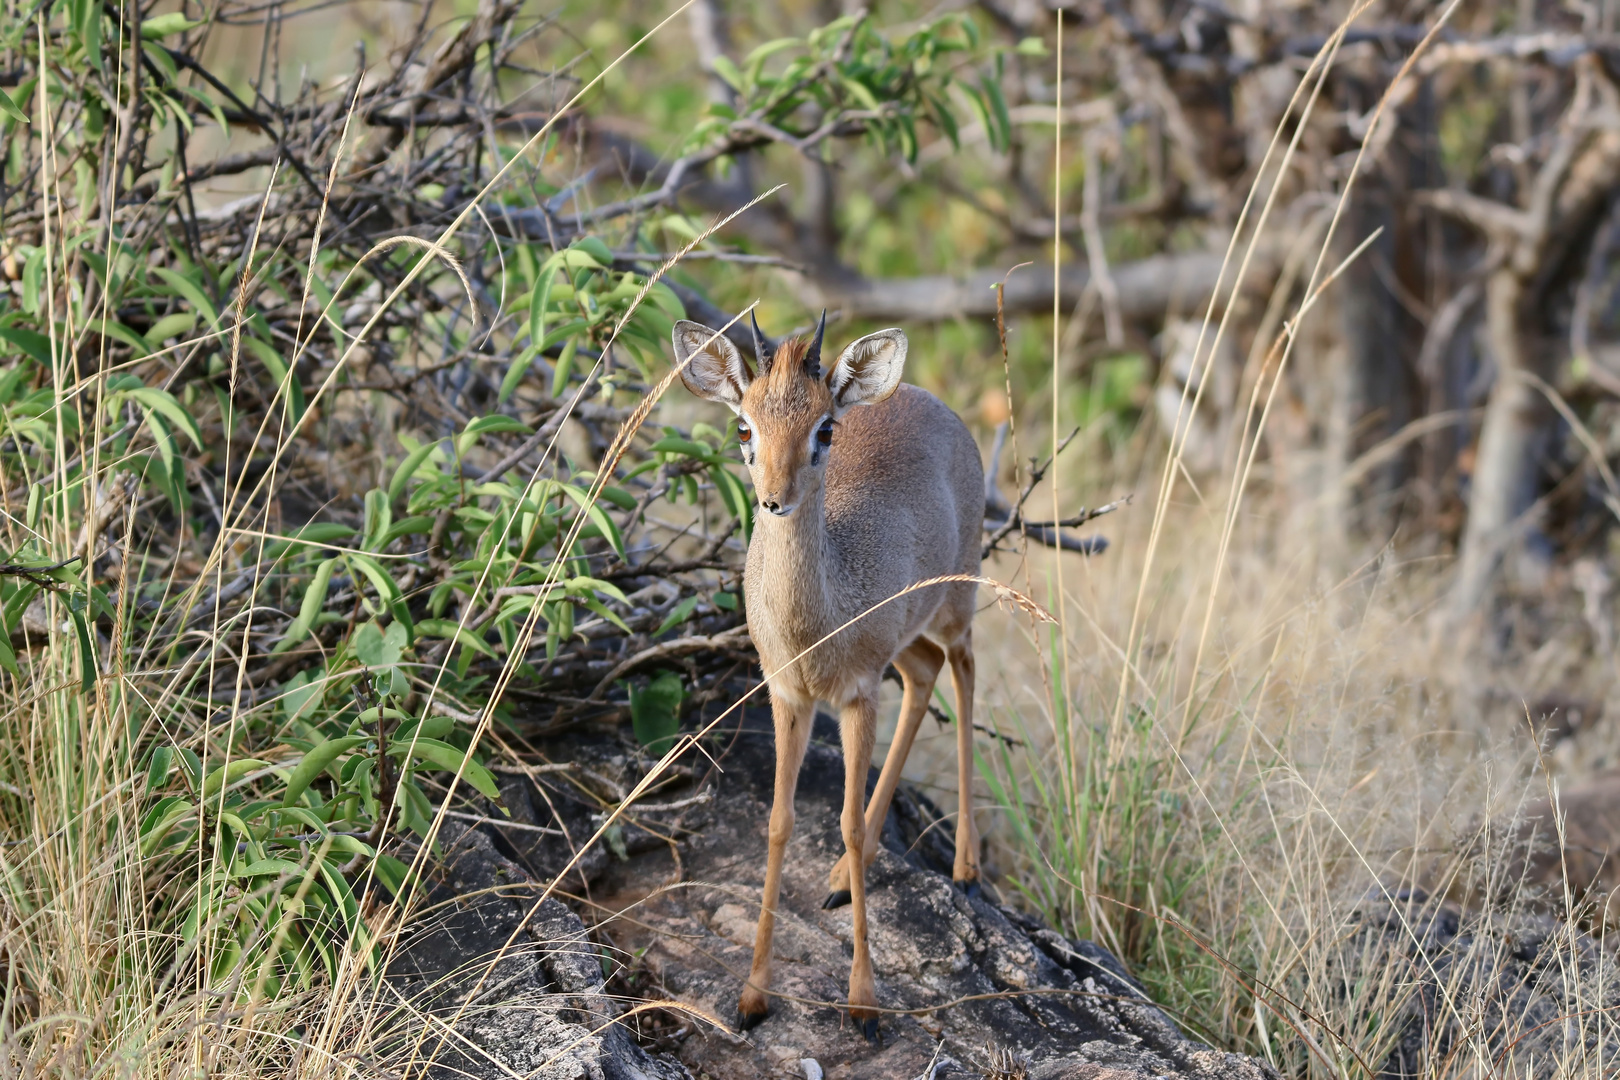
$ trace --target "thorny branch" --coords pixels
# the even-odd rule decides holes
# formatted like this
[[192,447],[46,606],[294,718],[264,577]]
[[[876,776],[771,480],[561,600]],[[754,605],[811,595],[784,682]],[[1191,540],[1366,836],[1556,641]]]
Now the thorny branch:
[[986,472],[986,529],[990,534],[981,551],[981,558],[987,558],[999,549],[998,545],[1016,531],[1041,544],[1090,555],[1101,554],[1109,546],[1106,538],[1099,536],[1076,538],[1063,535],[1060,530],[1078,527],[1129,504],[1131,494],[1096,508],[1083,509],[1077,514],[1058,521],[1030,522],[1023,517],[1023,508],[1056,459],[1080,432],[1078,427],[1062,440],[1054,453],[1043,462],[1036,458],[1030,458],[1030,473],[1015,503],[1009,505],[994,482],[1007,436],[1007,423],[997,427],[990,465]]

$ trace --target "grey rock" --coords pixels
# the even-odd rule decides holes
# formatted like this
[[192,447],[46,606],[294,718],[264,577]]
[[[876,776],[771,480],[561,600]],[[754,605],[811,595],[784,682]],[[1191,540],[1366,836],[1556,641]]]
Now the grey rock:
[[[842,849],[838,825],[843,775],[835,724],[820,717],[800,781],[797,830],[788,854],[777,937],[773,1010],[760,1026],[742,1035],[728,1028],[750,959],[762,881],[774,757],[768,715],[750,711],[736,728],[708,744],[717,766],[698,759],[692,785],[667,787],[646,802],[681,807],[677,813],[642,813],[618,835],[618,855],[603,855],[580,878],[598,911],[624,913],[597,924],[598,939],[635,962],[620,976],[642,996],[681,1003],[677,1056],[695,1077],[722,1080],[804,1076],[818,1069],[827,1080],[1004,1077],[1101,1080],[1270,1080],[1276,1075],[1264,1063],[1213,1049],[1182,1034],[1116,959],[1093,943],[1068,939],[1022,914],[961,892],[949,880],[952,838],[927,800],[902,788],[884,830],[884,845],[867,877],[870,937],[880,1003],[906,1013],[885,1015],[879,1044],[867,1044],[842,1013],[851,948],[850,908],[822,911],[828,873]],[[594,809],[575,778],[547,774],[533,791],[509,793],[506,802],[520,828],[486,827],[504,851],[540,879],[561,869],[570,848],[532,826],[565,832],[576,840],[591,833]],[[582,737],[546,749],[551,759],[581,762],[600,781],[623,790],[640,774],[634,751]]]
[[1544,913],[1461,907],[1413,890],[1390,896],[1375,892],[1353,913],[1354,927],[1341,950],[1342,968],[1327,975],[1337,985],[1349,988],[1373,976],[1405,990],[1403,1006],[1394,1017],[1395,1043],[1377,1069],[1382,1078],[1433,1076],[1436,1066],[1449,1060],[1482,1058],[1490,1062],[1492,1076],[1609,1075],[1620,1058],[1620,1031],[1611,1018],[1620,996],[1620,966],[1612,952],[1584,932]]
[[436,1079],[508,1080],[513,1074],[538,1080],[692,1080],[680,1063],[645,1051],[614,1019],[623,1011],[605,991],[600,953],[578,916],[556,898],[541,899],[544,890],[524,868],[504,856],[487,834],[447,820],[440,835],[444,857],[434,876],[426,907],[434,913],[424,925],[413,928],[387,973],[393,990],[417,1009],[438,1015],[452,1026],[452,1035],[427,1038],[416,1054]]

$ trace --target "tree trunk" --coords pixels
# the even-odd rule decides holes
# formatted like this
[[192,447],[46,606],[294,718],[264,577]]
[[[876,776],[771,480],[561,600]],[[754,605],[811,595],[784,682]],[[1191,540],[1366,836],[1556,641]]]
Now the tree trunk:
[[1513,523],[1534,503],[1546,403],[1524,373],[1535,373],[1533,359],[1525,349],[1522,330],[1524,282],[1509,264],[1492,272],[1487,284],[1486,311],[1488,341],[1498,371],[1487,406],[1475,462],[1458,576],[1453,599],[1455,614],[1465,618],[1487,601],[1496,570],[1513,541]]

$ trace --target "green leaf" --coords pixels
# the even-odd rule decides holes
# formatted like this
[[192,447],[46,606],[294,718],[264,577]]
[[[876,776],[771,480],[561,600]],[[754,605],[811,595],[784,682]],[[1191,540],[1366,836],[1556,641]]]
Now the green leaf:
[[0,113],[10,117],[21,123],[31,123],[29,119],[4,90],[0,87]]
[[387,535],[393,524],[391,501],[382,489],[372,489],[365,494],[364,501],[363,535],[368,549],[375,552],[382,551],[385,545],[383,538]]
[[329,831],[327,823],[309,809],[296,806],[290,807],[284,806],[278,811],[283,818],[291,819],[307,826],[314,831],[323,836]]
[[410,478],[414,475],[416,470],[431,454],[437,443],[428,442],[411,451],[396,469],[389,483],[388,492],[389,502],[396,501],[403,492]]
[[281,652],[302,640],[311,630],[324,602],[334,568],[339,560],[336,556],[322,561],[317,567],[312,581],[305,592],[298,615],[289,627],[284,637],[273,649],[273,653]]
[[201,21],[188,19],[183,13],[171,12],[165,14],[143,19],[141,23],[141,35],[144,40],[153,41],[203,25]]
[[533,430],[511,417],[497,414],[477,418],[470,422],[456,440],[457,453],[465,454],[476,442],[480,435],[488,433],[504,433],[513,432],[526,435],[531,434]]
[[379,855],[374,864],[376,878],[390,894],[397,898],[410,886],[415,884],[408,865],[395,857],[387,855]]
[[98,73],[104,70],[102,51],[102,10],[98,0],[86,0],[76,22],[76,29],[87,58]]
[[[420,738],[409,748],[411,756],[422,760],[440,769],[454,773],[460,771],[465,779],[482,794],[492,800],[498,800],[500,796],[499,788],[492,773],[472,759],[471,748],[465,753],[445,743],[432,739]],[[406,748],[400,746],[401,753]]]
[[236,872],[237,877],[248,877],[272,875],[289,877],[303,874],[305,868],[298,863],[291,860],[280,858],[265,858],[254,862]]
[[96,677],[96,657],[86,622],[81,611],[75,606],[69,610],[78,639],[81,663],[81,692],[88,694]]
[[571,593],[582,593],[588,591],[604,593],[619,602],[628,604],[628,600],[623,591],[611,583],[591,577],[581,575],[570,579],[564,587]]
[[986,74],[980,81],[986,100],[995,123],[986,127],[993,148],[1000,152],[1005,152],[1010,145],[1012,127],[1009,111],[999,83]]
[[497,402],[504,403],[509,399],[527,373],[539,351],[538,346],[531,344],[511,364],[503,378],[498,391]]
[[470,435],[488,433],[519,433],[530,436],[533,430],[510,416],[495,414],[473,419],[465,428],[463,434]]
[[871,89],[862,83],[846,76],[839,79],[840,84],[859,102],[864,109],[873,112],[881,112],[881,105]]
[[161,343],[170,338],[179,338],[191,332],[196,326],[199,316],[195,311],[181,311],[162,317],[150,327],[148,333],[150,341]]
[[429,738],[441,740],[455,729],[455,719],[447,716],[437,716],[418,721],[410,721],[402,725],[390,740],[390,753],[401,747],[408,747],[411,742],[420,738]]
[[0,327],[0,341],[5,341],[48,368],[52,362],[50,340],[46,335],[16,327]]
[[382,718],[389,718],[397,720],[403,720],[407,718],[407,714],[398,708],[386,707],[379,708],[374,706],[363,710],[359,713],[357,719],[363,725],[375,725]]
[[630,689],[629,696],[633,730],[638,740],[651,753],[662,756],[669,749],[679,731],[680,721],[679,709],[685,694],[679,676],[673,672],[665,671],[652,680],[644,690]]
[[735,90],[741,92],[745,90],[746,83],[741,72],[729,58],[723,55],[716,55],[711,62],[714,72]]
[[418,635],[443,639],[453,639],[459,644],[472,649],[492,659],[498,659],[498,655],[483,639],[451,619],[425,619],[415,623]]
[[653,633],[653,637],[658,637],[673,627],[685,622],[689,618],[699,602],[699,596],[693,595],[683,600],[673,608]]
[[177,755],[188,786],[194,788],[202,776],[202,767],[201,762],[196,753],[188,748],[177,748]]
[[677,453],[710,463],[717,463],[723,460],[717,457],[709,446],[696,441],[676,436],[667,436],[656,441],[649,449],[656,452]]
[[152,343],[145,337],[139,334],[131,328],[120,323],[103,319],[99,325],[100,332],[105,336],[131,346],[137,359],[149,355],[153,350]]
[[244,335],[241,339],[242,343],[259,358],[271,375],[277,388],[277,396],[283,395],[290,404],[292,421],[295,425],[302,419],[307,408],[301,384],[296,378],[290,378],[291,370],[277,350],[269,343],[251,335]]
[[208,798],[219,793],[223,788],[238,781],[241,777],[256,769],[265,768],[270,763],[256,758],[245,758],[231,761],[211,771],[204,782],[202,789],[202,797]]
[[361,626],[355,634],[354,650],[358,659],[369,668],[381,668],[390,667],[398,663],[407,644],[407,634],[404,626],[397,622],[392,623],[385,632],[374,622],[368,622]]
[[394,523],[383,537],[382,542],[385,547],[396,539],[409,535],[430,533],[435,520],[432,516],[424,515],[413,515]]
[[574,242],[571,246],[570,250],[587,254],[600,266],[605,268],[611,264],[613,260],[612,251],[604,241],[594,236],[586,236]]
[[178,797],[171,797],[158,803],[147,816],[140,833],[142,854],[149,856],[158,850],[175,826],[194,813],[189,800]]
[[[647,301],[672,320],[686,318],[686,308],[675,292],[662,282],[655,282],[647,294]],[[666,332],[662,337],[667,340],[669,336]]]
[[153,270],[172,290],[171,295],[178,295],[190,303],[196,311],[201,313],[210,327],[219,321],[219,314],[212,303],[198,284],[178,272],[162,267],[157,267]]
[[599,494],[600,498],[610,502],[619,509],[627,511],[635,509],[638,504],[636,497],[624,489],[611,485],[604,485]]
[[158,413],[186,433],[199,450],[202,446],[200,429],[194,419],[171,394],[160,389],[149,387],[139,387],[125,392],[133,399],[146,408]]
[[710,468],[709,473],[729,513],[740,521],[742,533],[746,541],[751,535],[753,508],[753,501],[744,485],[724,465],[716,465]]
[[323,700],[325,687],[323,680],[309,678],[309,672],[305,671],[300,673],[284,685],[280,701],[288,721],[295,721],[312,711]]
[[331,836],[328,852],[340,852],[370,857],[375,854],[374,849],[354,837],[340,834]]
[[348,557],[350,564],[356,567],[371,581],[380,598],[388,607],[397,622],[402,623],[401,632],[405,634],[408,642],[413,638],[414,630],[408,606],[397,584],[379,562],[367,555],[352,552]]
[[567,386],[572,375],[574,358],[577,351],[577,338],[571,337],[564,346],[555,365],[551,389],[552,398],[559,398]]
[[146,786],[149,791],[159,789],[166,783],[172,767],[174,752],[173,746],[161,746],[154,749],[148,767],[146,779]]
[[546,272],[542,284],[532,292],[529,316],[529,331],[531,343],[538,349],[544,335],[544,325],[553,284],[558,271],[554,268]]
[[632,632],[622,619],[605,606],[602,602],[593,595],[587,594],[575,594],[586,607],[601,617],[607,620],[628,634]]
[[558,487],[583,510],[587,513],[589,520],[601,530],[603,536],[608,539],[613,549],[622,559],[625,555],[623,539],[617,526],[599,505],[588,496],[586,492],[573,485],[558,483]]
[[751,66],[757,65],[770,56],[785,49],[800,45],[804,42],[799,38],[786,37],[770,40],[752,49],[745,59],[745,63]]
[[283,807],[293,807],[314,780],[339,756],[368,741],[371,736],[355,735],[329,740],[311,749],[293,770],[289,777],[286,793],[283,799]]
[[181,92],[187,94],[202,103],[208,110],[227,138],[230,134],[228,123],[222,109],[218,104],[206,91],[199,87],[183,86],[176,88]]

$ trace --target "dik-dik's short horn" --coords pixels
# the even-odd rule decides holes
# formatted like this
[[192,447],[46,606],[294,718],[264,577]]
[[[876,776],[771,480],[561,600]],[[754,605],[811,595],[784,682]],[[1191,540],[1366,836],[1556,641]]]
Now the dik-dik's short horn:
[[820,361],[826,321],[826,309],[823,309],[817,329],[816,335],[805,356],[804,369],[807,375],[813,379],[819,379],[821,375]]
[[770,351],[765,337],[759,327],[754,312],[750,311],[755,358],[758,364],[761,378],[769,373],[774,357]]

